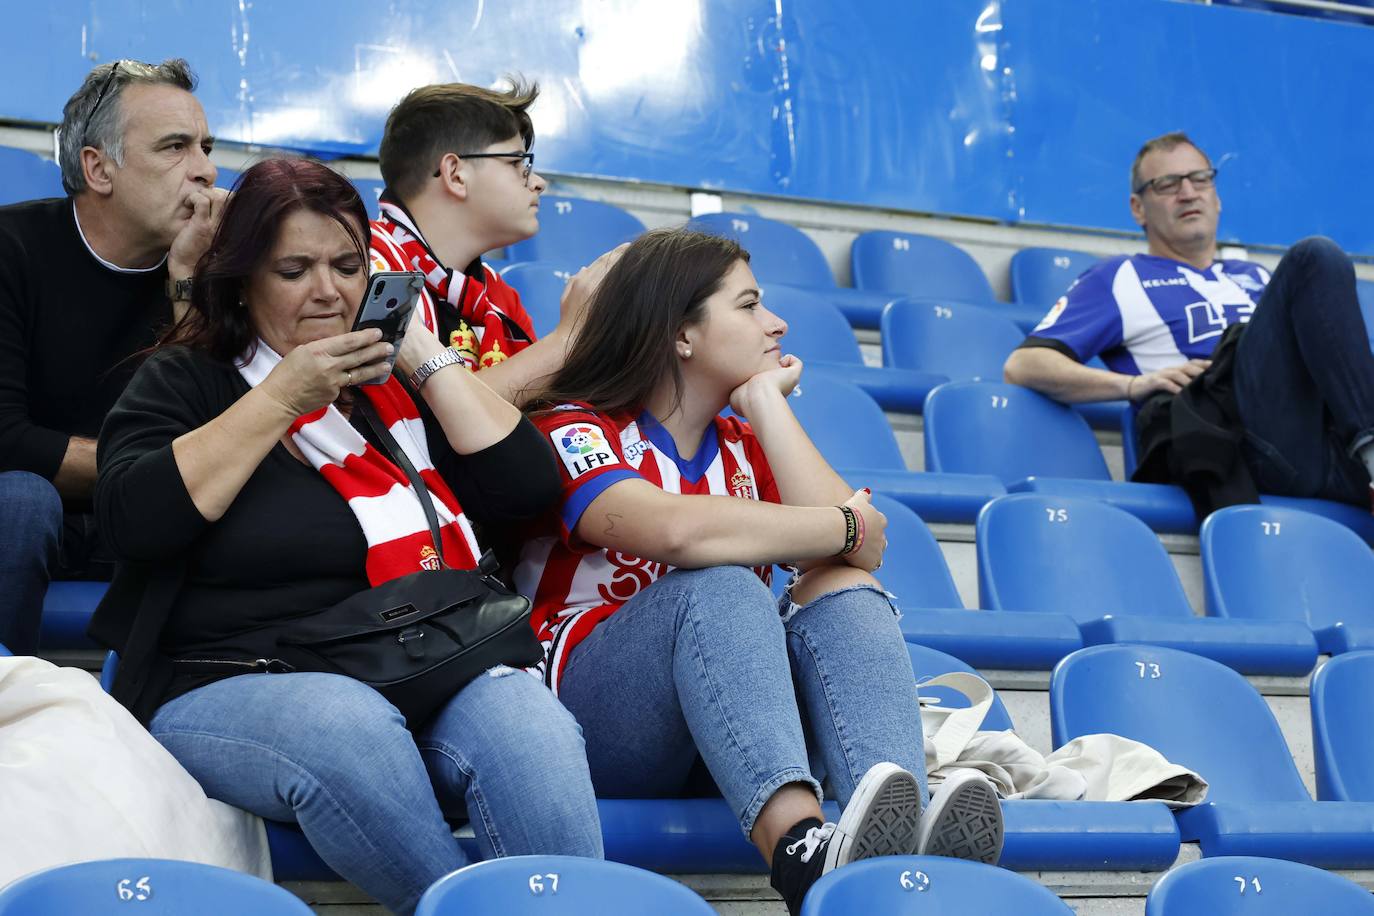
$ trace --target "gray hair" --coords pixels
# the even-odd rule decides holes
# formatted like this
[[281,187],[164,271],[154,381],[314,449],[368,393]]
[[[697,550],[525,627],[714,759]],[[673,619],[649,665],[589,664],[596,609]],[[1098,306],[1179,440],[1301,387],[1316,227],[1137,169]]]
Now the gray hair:
[[91,70],[80,87],[65,104],[58,136],[58,159],[64,189],[71,195],[79,194],[86,189],[81,154],[82,149],[89,146],[104,151],[118,166],[122,166],[125,125],[120,97],[126,87],[133,84],[170,85],[190,92],[195,89],[196,78],[185,59],[175,58],[156,65],[127,59],[100,65]]

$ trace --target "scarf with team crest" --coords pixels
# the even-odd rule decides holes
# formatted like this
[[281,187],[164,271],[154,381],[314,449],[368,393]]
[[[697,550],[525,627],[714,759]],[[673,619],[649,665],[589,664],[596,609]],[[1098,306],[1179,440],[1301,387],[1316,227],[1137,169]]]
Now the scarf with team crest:
[[[289,428],[290,437],[310,464],[340,493],[358,520],[368,545],[365,573],[373,586],[422,569],[434,570],[442,568],[424,510],[404,471],[366,440],[333,404],[296,419]],[[472,529],[452,491],[433,467],[422,420],[412,400],[393,376],[382,384],[356,387],[356,395],[367,398],[428,487],[440,527],[444,560],[453,568],[475,568],[481,552]],[[236,366],[250,386],[257,387],[282,358],[260,339],[250,360],[241,357]]]
[[379,198],[380,217],[372,222],[373,270],[417,270],[425,276],[426,289],[434,304],[434,310],[421,309],[425,322],[440,337],[441,341],[472,361],[475,367],[487,368],[526,348],[535,338],[532,326],[514,290],[505,284],[491,267],[477,259],[467,272],[446,268],[431,250],[410,214],[387,190]]

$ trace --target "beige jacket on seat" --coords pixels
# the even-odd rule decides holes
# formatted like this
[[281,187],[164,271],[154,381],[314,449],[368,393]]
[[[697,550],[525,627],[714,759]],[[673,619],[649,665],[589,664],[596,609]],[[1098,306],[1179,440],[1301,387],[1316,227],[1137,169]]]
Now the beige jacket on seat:
[[957,672],[921,681],[920,687],[942,686],[966,694],[971,704],[963,709],[944,706],[930,696],[921,697],[928,781],[932,789],[958,769],[974,769],[989,777],[1003,798],[1106,801],[1156,800],[1178,809],[1203,802],[1208,785],[1201,776],[1164,758],[1159,752],[1142,743],[1109,733],[1077,737],[1045,757],[1029,746],[1012,731],[979,731],[994,694],[990,686],[977,675]]

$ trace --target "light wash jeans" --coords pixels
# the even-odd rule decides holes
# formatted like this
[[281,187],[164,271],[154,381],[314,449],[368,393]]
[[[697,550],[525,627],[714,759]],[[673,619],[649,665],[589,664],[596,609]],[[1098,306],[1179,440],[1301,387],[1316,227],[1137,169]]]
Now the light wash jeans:
[[843,807],[866,771],[877,762],[892,761],[916,775],[925,800],[924,747],[915,680],[894,607],[884,593],[865,586],[828,593],[791,614],[792,603],[784,597],[785,621],[772,594],[751,571],[741,567],[673,571],[636,595],[574,648],[560,682],[559,697],[582,725],[593,782],[599,795],[614,797],[669,797],[680,794],[699,752],[747,837],[763,804],[785,783],[808,783],[821,798],[820,775]]
[[558,854],[601,858],[602,844],[598,815],[578,725],[540,681],[521,671],[496,669],[475,679],[451,700],[417,736],[406,730],[402,715],[375,690],[353,679],[325,673],[249,674],[214,682],[164,704],[151,719],[150,731],[200,783],[209,796],[274,820],[297,822],[324,862],[396,913],[410,913],[427,887],[440,877],[468,863],[442,813],[465,808],[484,858],[529,854]]

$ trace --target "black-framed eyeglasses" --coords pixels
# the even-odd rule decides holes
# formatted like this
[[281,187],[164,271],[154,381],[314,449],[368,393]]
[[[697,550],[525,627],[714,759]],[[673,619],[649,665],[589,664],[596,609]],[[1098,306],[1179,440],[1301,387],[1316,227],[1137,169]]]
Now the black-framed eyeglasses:
[[1184,179],[1188,180],[1195,189],[1203,189],[1211,187],[1214,183],[1217,172],[1217,168],[1208,168],[1181,174],[1170,174],[1161,176],[1140,183],[1135,189],[1135,194],[1141,194],[1147,189],[1151,189],[1161,196],[1171,196],[1178,192]]
[[[534,163],[534,155],[531,151],[513,152],[499,152],[468,154],[457,154],[460,159],[502,158],[517,161],[523,161],[524,165],[521,171],[521,176],[527,188]],[[440,177],[441,169],[437,168],[431,177]]]
[[126,61],[122,59],[114,62],[111,66],[110,70],[102,84],[95,101],[82,126],[80,137],[83,145],[86,145],[87,133],[90,125],[113,84],[119,68]]

